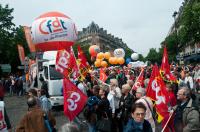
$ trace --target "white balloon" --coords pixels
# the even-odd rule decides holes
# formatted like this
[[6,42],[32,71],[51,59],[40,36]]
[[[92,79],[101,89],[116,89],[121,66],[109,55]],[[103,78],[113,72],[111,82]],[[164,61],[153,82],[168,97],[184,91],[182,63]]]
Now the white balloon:
[[137,62],[130,62],[128,65],[132,68],[142,67],[146,67],[146,64],[145,63],[140,61],[135,61]]
[[132,60],[138,60],[139,56],[137,53],[133,53],[131,56]]
[[118,58],[121,57],[125,57],[125,53],[124,49],[120,48],[119,49],[115,49],[114,52],[114,56]]

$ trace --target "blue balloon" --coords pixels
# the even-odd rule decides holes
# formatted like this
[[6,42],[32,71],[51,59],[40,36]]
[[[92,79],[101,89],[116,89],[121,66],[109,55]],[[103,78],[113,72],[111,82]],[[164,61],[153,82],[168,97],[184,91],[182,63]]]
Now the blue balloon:
[[126,60],[126,64],[129,64],[131,62],[131,58],[127,58]]

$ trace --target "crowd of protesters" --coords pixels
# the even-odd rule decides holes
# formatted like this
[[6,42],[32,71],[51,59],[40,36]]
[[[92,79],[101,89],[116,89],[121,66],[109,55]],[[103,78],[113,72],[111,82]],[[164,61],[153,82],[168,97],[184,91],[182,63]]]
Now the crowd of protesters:
[[[88,122],[90,132],[101,131],[111,131],[115,132],[130,131],[154,131],[161,131],[166,125],[165,132],[179,132],[200,131],[199,110],[200,100],[199,96],[200,92],[200,66],[198,65],[193,66],[191,65],[185,66],[171,65],[171,72],[176,76],[180,83],[173,83],[165,82],[166,89],[168,93],[169,101],[168,108],[165,112],[171,112],[174,110],[176,110],[168,122],[169,116],[164,118],[160,124],[158,124],[157,119],[157,114],[155,108],[154,109],[155,102],[150,99],[149,97],[145,96],[148,83],[151,73],[152,67],[145,67],[145,75],[144,86],[140,86],[139,88],[135,89],[132,88],[140,72],[139,68],[133,69],[126,67],[110,67],[104,70],[108,77],[105,83],[100,81],[98,78],[98,70],[93,70],[91,74],[87,76],[85,81],[82,82],[87,90],[87,94],[89,97],[84,113],[85,117]],[[140,110],[141,113],[136,113]]]
[[[136,80],[140,72],[140,68],[119,67],[109,67],[104,69],[107,76],[106,82],[99,81],[99,73],[98,69],[92,69],[90,73],[87,74],[84,80],[72,80],[81,91],[88,96],[87,104],[81,113],[83,114],[87,124],[89,132],[155,132],[160,131],[165,127],[165,132],[181,132],[200,131],[200,118],[199,114],[200,98],[200,65],[194,65],[196,66],[189,65],[187,66],[171,65],[171,71],[176,77],[179,83],[172,83],[166,82],[166,89],[168,93],[169,101],[167,112],[175,112],[170,118],[165,116],[161,124],[157,122],[157,114],[155,108],[155,101],[151,100],[146,94],[146,90],[151,74],[152,70],[151,66],[144,68],[144,84],[135,89],[133,87]],[[56,131],[56,121],[51,112],[51,103],[49,102],[48,87],[42,77],[39,81],[43,82],[43,86],[40,90],[32,89],[28,90],[27,99],[28,111],[19,122],[19,123],[16,129],[17,132],[27,131],[32,131],[34,132],[39,131],[43,132],[48,131]],[[6,89],[10,95],[16,94],[17,96],[23,95],[24,90],[23,87],[23,81],[21,77],[17,78],[12,76],[7,80],[1,81],[0,86],[0,98],[3,102],[4,92]],[[77,124],[71,123],[67,123],[61,129],[61,131],[73,130],[78,132],[80,130]],[[6,125],[10,130],[11,126],[9,120],[7,119]]]

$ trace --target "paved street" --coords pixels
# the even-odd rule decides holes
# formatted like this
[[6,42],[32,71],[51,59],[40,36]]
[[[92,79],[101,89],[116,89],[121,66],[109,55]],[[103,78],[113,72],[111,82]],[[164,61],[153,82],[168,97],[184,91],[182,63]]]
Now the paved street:
[[[6,96],[5,99],[6,109],[12,125],[14,129],[13,130],[15,129],[20,120],[26,112],[28,108],[26,104],[26,98],[24,97],[19,97],[15,96],[9,97],[11,96]],[[60,107],[61,108],[57,108],[53,110],[53,115],[55,116],[57,123],[56,127],[59,128],[64,124],[67,122],[67,118],[64,115],[62,108]]]

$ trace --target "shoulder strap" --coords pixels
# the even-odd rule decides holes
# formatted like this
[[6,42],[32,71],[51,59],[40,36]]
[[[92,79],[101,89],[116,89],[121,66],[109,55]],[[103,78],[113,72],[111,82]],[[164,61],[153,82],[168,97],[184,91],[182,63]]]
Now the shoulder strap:
[[156,122],[155,115],[148,102],[145,98],[143,98],[147,104],[152,114],[152,116],[154,120],[154,122]]

